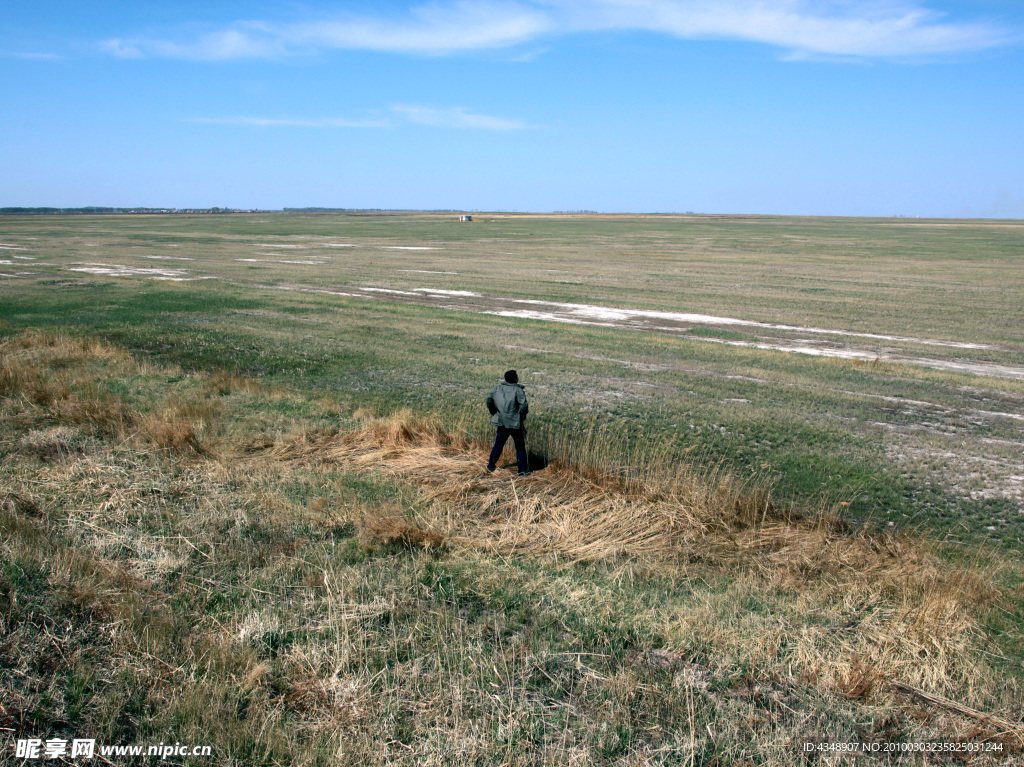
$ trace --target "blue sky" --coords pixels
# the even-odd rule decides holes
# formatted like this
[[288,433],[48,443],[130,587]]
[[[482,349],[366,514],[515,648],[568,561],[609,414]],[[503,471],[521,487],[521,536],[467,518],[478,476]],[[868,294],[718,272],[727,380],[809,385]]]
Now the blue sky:
[[1024,5],[1017,0],[870,0],[640,0],[436,0],[432,2],[58,2],[8,2],[0,20],[0,206],[211,206],[275,208],[305,206],[501,210],[692,211],[714,213],[1024,217]]

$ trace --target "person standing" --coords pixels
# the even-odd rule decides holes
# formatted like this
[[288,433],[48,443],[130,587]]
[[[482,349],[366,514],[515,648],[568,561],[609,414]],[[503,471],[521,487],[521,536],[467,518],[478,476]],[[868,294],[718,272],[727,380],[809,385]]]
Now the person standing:
[[486,398],[486,405],[492,416],[491,422],[497,426],[496,438],[488,462],[487,469],[489,473],[495,471],[497,462],[509,437],[514,441],[519,476],[524,476],[529,473],[528,460],[525,444],[524,425],[529,409],[525,390],[518,382],[518,376],[516,370],[510,370],[504,373],[504,381],[496,386]]

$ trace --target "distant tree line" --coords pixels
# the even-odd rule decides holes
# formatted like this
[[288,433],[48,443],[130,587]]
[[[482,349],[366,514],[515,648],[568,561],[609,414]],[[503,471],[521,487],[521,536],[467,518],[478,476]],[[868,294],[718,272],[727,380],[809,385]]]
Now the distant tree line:
[[189,209],[137,207],[127,208],[92,206],[67,208],[47,207],[0,207],[0,215],[5,214],[35,215],[76,214],[92,215],[101,214],[157,214],[178,213],[209,214],[248,213],[257,212],[253,209],[246,210],[218,207]]
[[90,207],[70,208],[42,207],[4,207],[0,208],[0,214],[94,214],[113,213],[120,212],[120,209],[110,207],[106,207],[88,206]]
[[419,213],[453,213],[455,209],[398,209],[376,208],[341,208],[319,207],[304,207],[298,208],[284,207],[281,211],[287,213],[291,212],[306,213],[408,213],[412,212]]

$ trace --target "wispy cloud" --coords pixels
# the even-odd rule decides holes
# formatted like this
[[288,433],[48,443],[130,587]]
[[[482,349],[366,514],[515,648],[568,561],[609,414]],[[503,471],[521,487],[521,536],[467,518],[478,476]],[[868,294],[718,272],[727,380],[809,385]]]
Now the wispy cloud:
[[[289,45],[372,50],[387,52],[433,54],[447,54],[461,51],[500,48],[517,45],[556,31],[554,19],[546,9],[502,0],[457,0],[448,3],[436,2],[413,7],[405,18],[367,17],[287,26],[280,31]],[[266,32],[275,33],[274,29],[266,28]]]
[[954,21],[915,0],[875,0],[866,3],[847,0],[447,0],[414,6],[399,15],[354,16],[288,24],[247,21],[186,41],[146,38],[109,39],[102,44],[104,51],[123,58],[168,57],[208,60],[279,57],[332,49],[357,49],[421,55],[445,55],[468,51],[506,48],[555,36],[601,31],[646,31],[687,39],[735,39],[778,46],[793,56],[907,57],[937,55],[984,49],[1021,40],[1019,32],[988,23]]
[[182,118],[181,122],[222,125],[234,125],[271,128],[286,127],[317,128],[391,128],[403,123],[409,123],[446,128],[494,130],[520,130],[530,127],[522,121],[487,115],[473,113],[462,107],[441,109],[400,104],[391,106],[392,118],[359,119],[341,118],[295,118],[289,117],[277,118],[246,116]]
[[262,31],[263,24],[243,23],[234,28],[209,33],[194,41],[185,42],[151,39],[111,39],[101,43],[101,50],[121,58],[179,58],[203,60],[223,60],[249,58],[269,58],[283,55],[299,49],[288,45],[282,33],[270,34]]
[[208,33],[194,40],[184,42],[147,38],[109,39],[100,44],[104,51],[123,58],[170,57],[206,60],[221,60],[243,58],[269,58],[328,49],[348,49],[433,55],[443,55],[463,51],[502,48],[524,43],[555,31],[551,14],[545,9],[502,0],[457,0],[415,6],[401,16],[357,16],[290,24],[276,24],[248,21]]
[[666,34],[685,39],[736,39],[769,44],[800,53],[840,56],[895,57],[929,55],[977,50],[1009,42],[1012,35],[1006,30],[984,23],[960,23],[945,21],[943,15],[917,4],[895,0],[856,3],[845,0],[730,0],[715,2],[699,0],[579,0],[564,6],[580,30],[634,29]]
[[47,52],[5,52],[0,54],[3,57],[20,59],[25,60],[50,61],[58,61],[62,58],[59,54]]
[[442,109],[437,109],[411,105],[399,105],[392,106],[392,111],[397,115],[410,122],[423,125],[464,129],[509,130],[518,130],[527,129],[528,125],[522,121],[472,113],[461,107]]

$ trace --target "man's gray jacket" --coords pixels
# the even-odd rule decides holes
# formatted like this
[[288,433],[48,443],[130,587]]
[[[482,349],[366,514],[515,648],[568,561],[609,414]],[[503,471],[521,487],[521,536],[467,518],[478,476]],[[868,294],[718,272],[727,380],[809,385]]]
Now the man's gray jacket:
[[492,423],[510,429],[521,429],[528,412],[528,404],[525,391],[519,384],[504,382],[495,387],[486,399],[487,408],[492,414]]

